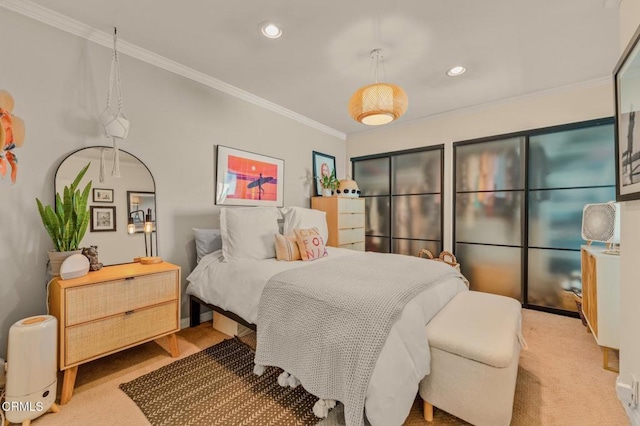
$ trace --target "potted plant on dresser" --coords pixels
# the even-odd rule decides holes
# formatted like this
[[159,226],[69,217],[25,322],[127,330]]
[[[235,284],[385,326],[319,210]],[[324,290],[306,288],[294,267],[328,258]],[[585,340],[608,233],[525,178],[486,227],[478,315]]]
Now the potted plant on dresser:
[[62,194],[56,193],[55,209],[49,205],[45,207],[40,200],[36,198],[38,208],[43,224],[54,244],[54,250],[48,251],[52,274],[58,276],[62,262],[68,257],[81,252],[79,245],[86,232],[90,217],[87,205],[92,183],[90,180],[81,193],[77,188],[91,163],[88,163],[79,173],[70,186],[65,186]]
[[332,196],[333,191],[335,191],[338,187],[339,182],[336,176],[335,169],[331,171],[331,174],[322,174],[321,176],[317,177],[319,181],[322,188],[322,196]]

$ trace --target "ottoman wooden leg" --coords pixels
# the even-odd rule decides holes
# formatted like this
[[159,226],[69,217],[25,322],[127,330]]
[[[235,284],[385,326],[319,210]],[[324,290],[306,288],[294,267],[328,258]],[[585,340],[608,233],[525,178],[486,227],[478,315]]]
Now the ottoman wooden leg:
[[434,409],[433,405],[426,401],[423,401],[423,406],[424,420],[428,422],[432,422],[433,420],[433,409]]

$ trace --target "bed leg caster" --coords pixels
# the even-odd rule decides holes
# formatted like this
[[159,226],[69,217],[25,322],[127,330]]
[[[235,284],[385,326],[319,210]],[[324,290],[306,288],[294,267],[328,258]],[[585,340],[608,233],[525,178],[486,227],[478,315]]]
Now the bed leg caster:
[[434,409],[433,405],[426,401],[423,401],[423,408],[424,420],[428,422],[432,422],[433,420],[433,413]]

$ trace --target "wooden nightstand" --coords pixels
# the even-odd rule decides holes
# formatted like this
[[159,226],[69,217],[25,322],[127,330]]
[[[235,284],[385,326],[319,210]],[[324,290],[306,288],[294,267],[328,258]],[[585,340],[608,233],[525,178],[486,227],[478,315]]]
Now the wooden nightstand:
[[620,257],[616,255],[606,254],[603,248],[591,246],[581,246],[582,272],[582,312],[598,345],[602,347],[603,355],[603,368],[618,373],[618,369],[609,365],[609,350],[619,350],[620,304]]
[[326,215],[328,230],[328,237],[327,246],[338,247],[362,251],[365,251],[365,200],[362,198],[334,197],[312,197],[311,202],[312,208],[318,210],[325,211]]
[[64,405],[71,399],[79,365],[164,336],[168,336],[171,356],[177,357],[179,353],[175,334],[180,328],[180,267],[165,262],[152,265],[142,265],[138,263],[108,266],[82,277],[68,280],[57,278],[52,281],[49,288],[49,312],[59,320],[59,369],[65,372],[60,403]]

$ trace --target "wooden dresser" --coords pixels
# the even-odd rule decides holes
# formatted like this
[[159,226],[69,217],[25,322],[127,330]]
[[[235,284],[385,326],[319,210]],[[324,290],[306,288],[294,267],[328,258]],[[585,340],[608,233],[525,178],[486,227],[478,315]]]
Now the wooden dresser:
[[328,235],[327,245],[331,246],[363,251],[365,250],[365,200],[362,198],[351,198],[332,196],[334,197],[313,197],[311,201],[312,208],[318,210],[325,211],[327,215]]
[[620,259],[619,255],[604,254],[604,248],[591,246],[581,246],[582,264],[582,312],[597,343],[603,349],[603,367],[608,370],[616,371],[609,366],[608,357],[608,349],[619,349],[620,303]]
[[179,354],[175,332],[180,329],[180,267],[166,262],[152,265],[143,265],[136,263],[108,266],[79,278],[64,280],[58,277],[49,284],[49,312],[59,320],[59,367],[65,372],[60,404],[66,404],[71,398],[79,365],[163,336],[167,336],[171,355],[176,358]]

